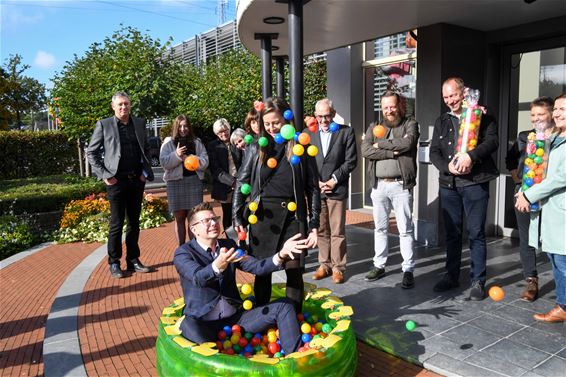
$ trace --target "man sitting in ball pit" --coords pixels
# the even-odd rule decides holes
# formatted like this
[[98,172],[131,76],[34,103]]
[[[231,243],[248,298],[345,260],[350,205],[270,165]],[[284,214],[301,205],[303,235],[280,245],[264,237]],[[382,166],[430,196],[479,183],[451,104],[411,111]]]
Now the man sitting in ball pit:
[[286,297],[263,306],[244,311],[241,307],[242,302],[236,283],[236,268],[257,275],[268,274],[280,269],[284,261],[296,258],[307,248],[306,241],[298,234],[285,241],[282,249],[272,257],[259,260],[249,254],[243,256],[232,239],[218,239],[220,232],[219,217],[214,214],[211,204],[205,202],[193,207],[188,216],[191,230],[196,238],[181,246],[175,252],[173,262],[180,276],[185,305],[184,312],[185,318],[180,327],[183,336],[197,344],[216,340],[217,333],[225,327],[237,324],[248,332],[256,333],[264,331],[270,327],[278,326],[282,348],[287,354],[297,351],[301,342],[301,333],[293,304]]

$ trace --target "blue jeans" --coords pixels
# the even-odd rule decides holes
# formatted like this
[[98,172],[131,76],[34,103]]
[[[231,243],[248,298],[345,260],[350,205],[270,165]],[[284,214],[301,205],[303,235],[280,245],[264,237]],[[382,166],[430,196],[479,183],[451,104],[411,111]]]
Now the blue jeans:
[[553,270],[553,276],[555,281],[556,289],[556,303],[561,306],[562,309],[566,310],[566,255],[555,254],[551,253],[546,253],[551,261]]
[[470,257],[471,261],[470,274],[471,282],[480,281],[485,283],[486,277],[486,250],[485,227],[487,209],[489,197],[489,182],[479,184],[454,188],[440,188],[440,196],[446,236],[446,270],[453,280],[458,280],[461,266],[463,217],[465,214],[469,239]]

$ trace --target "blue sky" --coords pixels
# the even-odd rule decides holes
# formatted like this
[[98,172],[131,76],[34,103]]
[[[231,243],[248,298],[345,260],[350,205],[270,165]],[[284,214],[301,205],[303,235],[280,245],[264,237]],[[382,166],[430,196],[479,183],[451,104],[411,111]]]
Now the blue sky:
[[[99,42],[120,28],[120,24],[135,27],[155,39],[159,38],[163,43],[172,36],[174,45],[218,26],[217,0],[44,0],[0,0],[0,50],[1,64],[4,65],[10,54],[20,54],[23,58],[24,63],[31,66],[24,74],[35,78],[51,89],[51,78],[62,69],[66,61],[72,60],[74,54],[82,56],[92,43]],[[233,20],[235,16],[235,0],[228,0],[228,6],[225,21]]]

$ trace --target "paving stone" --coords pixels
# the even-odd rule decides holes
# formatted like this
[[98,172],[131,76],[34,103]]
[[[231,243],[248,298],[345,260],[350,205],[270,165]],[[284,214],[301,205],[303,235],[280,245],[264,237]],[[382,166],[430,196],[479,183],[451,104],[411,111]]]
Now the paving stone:
[[553,356],[539,365],[532,370],[536,373],[543,376],[553,377],[566,375],[566,359],[561,358],[559,357]]
[[561,357],[565,359],[566,359],[566,347],[564,347],[558,354],[557,352],[557,356]]
[[495,356],[489,352],[481,351],[473,354],[464,360],[466,362],[475,365],[479,367],[485,367],[507,376],[521,376],[528,371],[526,369],[511,363],[503,360]]
[[510,321],[500,317],[489,314],[484,314],[484,315],[467,323],[473,326],[477,327],[490,333],[505,337],[525,327],[525,325],[522,325],[516,322]]
[[480,367],[458,360],[446,355],[439,353],[428,359],[423,365],[426,368],[441,374],[451,376],[503,376],[495,371]]
[[521,324],[530,326],[535,322],[532,311],[524,309],[511,305],[505,305],[493,311],[492,314]]
[[450,339],[456,343],[461,347],[465,346],[479,350],[498,341],[500,337],[488,332],[467,324],[462,325],[449,330],[441,334],[443,336]]
[[536,321],[530,326],[536,329],[540,330],[544,332],[547,332],[553,335],[560,335],[563,339],[563,343],[566,344],[566,327],[564,323],[549,323],[537,321]]
[[508,339],[515,342],[525,344],[533,348],[552,354],[559,352],[564,346],[562,337],[530,327],[527,327],[510,336]]
[[437,353],[449,356],[452,358],[459,360],[463,360],[479,350],[480,348],[470,343],[464,343],[450,339],[441,335],[437,335],[421,342],[426,352],[418,358],[424,361],[431,357]]
[[482,350],[483,352],[490,353],[495,357],[507,362],[520,366],[526,369],[531,369],[536,365],[549,357],[550,355],[544,352],[532,348],[522,344],[516,343],[507,339],[500,340],[501,341]]

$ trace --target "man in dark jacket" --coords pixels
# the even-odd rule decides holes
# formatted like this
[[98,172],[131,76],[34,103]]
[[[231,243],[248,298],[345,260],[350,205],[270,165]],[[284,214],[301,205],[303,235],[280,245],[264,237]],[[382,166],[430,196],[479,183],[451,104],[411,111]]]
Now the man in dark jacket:
[[139,259],[140,251],[138,244],[140,230],[139,225],[143,195],[146,180],[153,181],[153,172],[148,158],[150,146],[147,140],[145,123],[143,119],[130,116],[131,104],[128,95],[124,92],[116,92],[112,98],[112,108],[115,112],[115,116],[98,121],[96,125],[87,150],[87,157],[94,173],[97,177],[105,182],[109,201],[111,214],[107,248],[109,256],[108,260],[112,277],[117,278],[123,278],[123,273],[120,267],[120,261],[122,254],[122,231],[125,218],[127,219],[126,238],[126,261],[128,270],[142,273],[149,272],[149,268],[143,265]]
[[321,193],[321,202],[320,225],[318,231],[318,260],[320,265],[313,275],[313,280],[319,280],[332,274],[333,283],[340,284],[344,281],[343,274],[346,268],[347,256],[347,247],[345,225],[349,179],[351,173],[357,165],[357,156],[355,135],[352,127],[336,124],[337,128],[332,130],[330,126],[336,113],[329,99],[322,99],[315,104],[315,112],[318,128],[317,132],[303,131],[310,135],[310,143],[318,148],[319,152],[316,157],[319,185]]
[[174,264],[179,274],[184,297],[185,306],[184,310],[185,318],[181,324],[182,336],[194,342],[201,343],[216,340],[218,332],[225,326],[240,325],[245,331],[254,333],[261,332],[272,326],[278,326],[283,350],[288,354],[296,351],[300,346],[301,334],[294,307],[288,299],[284,298],[244,312],[241,308],[242,301],[236,283],[236,268],[259,276],[278,270],[284,261],[296,258],[307,248],[305,240],[299,234],[287,240],[280,251],[271,257],[259,260],[249,254],[242,258],[237,252],[235,242],[230,239],[217,239],[220,233],[219,220],[209,203],[202,203],[192,208],[189,214],[190,228],[195,238],[177,249],[173,259]]
[[439,172],[440,200],[444,221],[446,240],[446,274],[434,287],[434,291],[443,292],[458,286],[461,263],[463,214],[466,216],[470,250],[471,266],[470,270],[471,286],[469,298],[476,301],[485,299],[486,257],[485,225],[489,196],[489,181],[497,178],[499,174],[492,156],[499,146],[497,122],[491,115],[483,114],[479,128],[477,146],[466,153],[457,152],[456,147],[459,135],[459,120],[462,113],[465,87],[462,78],[453,77],[444,81],[442,88],[443,99],[450,111],[440,116],[435,123],[430,150],[430,159]]
[[381,103],[383,118],[383,125],[373,125],[369,127],[362,143],[362,154],[368,161],[368,178],[372,185],[371,195],[373,206],[373,213],[375,225],[374,238],[375,255],[373,261],[374,266],[365,277],[365,281],[373,281],[385,276],[385,266],[388,256],[388,236],[389,214],[394,209],[399,233],[401,254],[403,258],[402,268],[403,274],[401,287],[405,289],[414,288],[414,261],[413,252],[414,234],[412,218],[413,197],[412,190],[416,183],[416,176],[417,168],[416,164],[417,144],[419,136],[418,123],[413,119],[408,119],[404,115],[401,98],[398,94],[392,91],[386,91],[382,96]]

